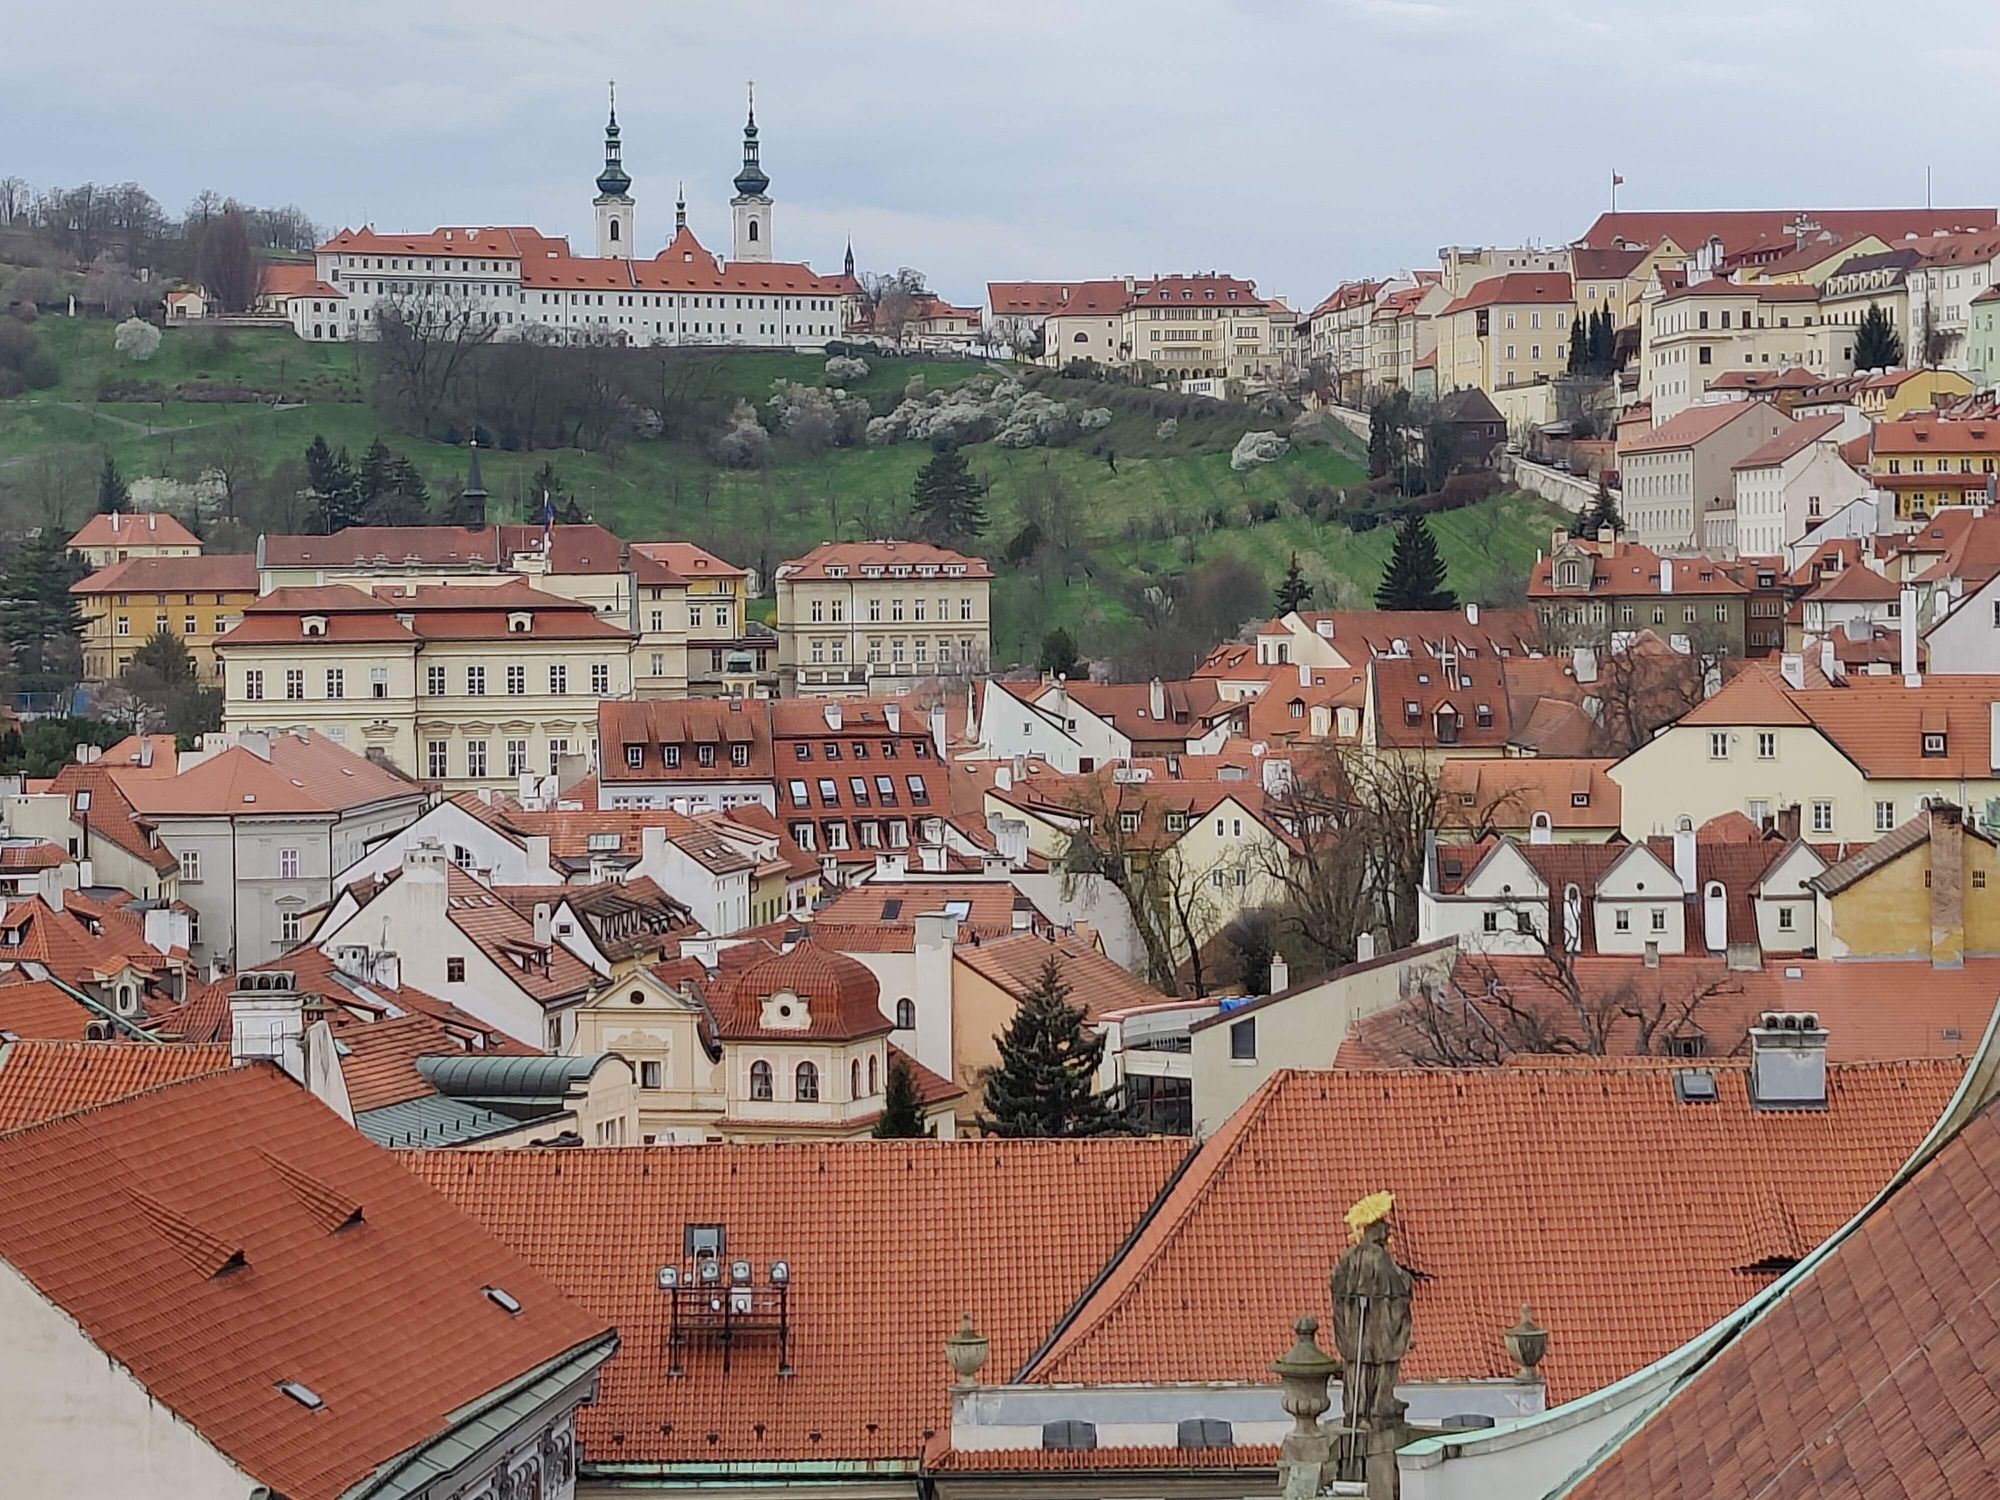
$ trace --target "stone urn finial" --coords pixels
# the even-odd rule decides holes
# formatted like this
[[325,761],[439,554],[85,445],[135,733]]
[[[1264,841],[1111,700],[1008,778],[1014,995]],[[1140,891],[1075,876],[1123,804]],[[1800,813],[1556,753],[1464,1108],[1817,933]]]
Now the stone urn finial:
[[978,1384],[978,1375],[989,1355],[990,1340],[975,1329],[968,1311],[963,1314],[959,1328],[944,1340],[946,1357],[962,1387]]
[[1295,1419],[1294,1435],[1308,1437],[1319,1434],[1318,1420],[1331,1406],[1329,1379],[1340,1372],[1340,1362],[1317,1343],[1318,1320],[1310,1315],[1299,1317],[1292,1326],[1297,1339],[1286,1354],[1272,1362],[1270,1368],[1282,1378],[1281,1408]]
[[1524,1381],[1540,1380],[1537,1367],[1545,1354],[1549,1338],[1549,1331],[1534,1322],[1530,1304],[1524,1303],[1521,1309],[1520,1321],[1505,1332],[1504,1340],[1508,1355],[1518,1367],[1517,1379]]

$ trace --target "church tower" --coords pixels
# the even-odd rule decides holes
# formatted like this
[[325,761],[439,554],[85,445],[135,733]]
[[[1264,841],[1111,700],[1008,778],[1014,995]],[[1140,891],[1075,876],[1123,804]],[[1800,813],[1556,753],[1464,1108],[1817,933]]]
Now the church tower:
[[594,202],[596,221],[596,254],[600,257],[633,258],[632,244],[634,208],[630,193],[631,179],[622,166],[620,132],[615,113],[615,82],[611,92],[610,113],[606,129],[604,166],[596,181],[599,193]]
[[748,116],[744,132],[743,167],[733,181],[738,193],[731,201],[734,235],[733,260],[746,262],[770,262],[774,257],[771,243],[772,201],[768,195],[769,179],[760,167],[758,133],[754,112],[754,89],[751,85]]

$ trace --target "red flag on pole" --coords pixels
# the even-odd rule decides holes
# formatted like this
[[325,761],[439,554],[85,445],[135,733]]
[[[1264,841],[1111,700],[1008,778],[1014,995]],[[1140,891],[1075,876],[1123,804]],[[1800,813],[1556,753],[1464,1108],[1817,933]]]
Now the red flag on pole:
[[1612,176],[1612,184],[1614,187],[1624,185],[1625,179],[1620,175],[1614,172]]

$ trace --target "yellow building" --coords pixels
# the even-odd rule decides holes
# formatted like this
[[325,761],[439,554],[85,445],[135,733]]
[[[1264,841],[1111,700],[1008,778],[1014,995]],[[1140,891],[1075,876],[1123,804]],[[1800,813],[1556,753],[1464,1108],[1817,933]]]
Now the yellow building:
[[1572,277],[1560,272],[1513,272],[1481,281],[1446,306],[1437,319],[1438,390],[1479,389],[1490,393],[1554,378],[1567,370],[1570,325],[1575,303]]
[[129,559],[198,556],[202,552],[200,540],[170,514],[155,512],[136,513],[102,513],[93,516],[68,542],[68,550],[96,568]]
[[775,638],[766,631],[751,632],[748,619],[749,573],[689,542],[640,542],[629,545],[635,600],[634,687],[639,696],[742,695],[768,680],[774,666]]
[[1942,507],[1981,499],[2000,462],[2000,422],[1984,420],[1953,420],[1926,414],[1880,421],[1875,425],[1871,443],[1869,481],[1894,495],[1897,517],[1904,519],[1933,515]]
[[1818,899],[1820,957],[1930,959],[1938,967],[1957,967],[1967,956],[2000,954],[2000,905],[1976,893],[2000,888],[2000,850],[1990,834],[1965,825],[1961,808],[1951,803],[1935,803],[1882,838],[1827,869],[1811,882]]
[[215,646],[223,668],[225,730],[309,727],[359,753],[380,751],[407,773],[447,790],[517,787],[522,776],[553,774],[562,755],[594,749],[598,702],[630,694],[631,634],[589,608],[514,580],[478,586],[380,585],[374,594],[346,585],[280,589],[259,599]]
[[[1110,366],[1149,365],[1164,382],[1185,390],[1221,395],[1226,382],[1276,378],[1291,359],[1298,316],[1280,303],[1260,296],[1252,282],[1224,275],[1170,275],[1142,282],[1132,279],[1085,282],[1070,288],[1062,306],[1045,320],[1043,363],[1059,368],[1078,358]],[[1365,338],[1367,318],[1364,310],[1358,327]]]
[[1907,416],[1932,413],[1939,401],[1972,395],[1973,385],[1968,376],[1955,370],[1906,368],[1883,372],[1864,381],[1855,392],[1854,405],[1873,422],[1894,422]]
[[83,668],[86,681],[103,682],[116,679],[148,637],[164,629],[186,645],[202,682],[215,682],[219,673],[215,639],[233,627],[259,596],[255,558],[248,555],[201,555],[197,552],[180,555],[146,555],[111,563],[71,586],[83,610]]
[[823,543],[805,556],[781,564],[776,575],[778,672],[784,693],[805,696],[855,696],[899,694],[921,677],[979,674],[990,663],[990,566],[984,561],[919,541]]

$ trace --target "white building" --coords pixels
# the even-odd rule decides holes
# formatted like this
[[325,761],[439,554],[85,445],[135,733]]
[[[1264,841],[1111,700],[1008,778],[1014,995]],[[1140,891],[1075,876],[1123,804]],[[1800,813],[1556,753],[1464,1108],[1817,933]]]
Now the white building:
[[1738,461],[1733,468],[1733,488],[1737,525],[1737,552],[1746,557],[1782,556],[1785,547],[1870,492],[1869,481],[1840,458],[1839,446],[1845,434],[1842,417],[1830,414],[1798,421]]

